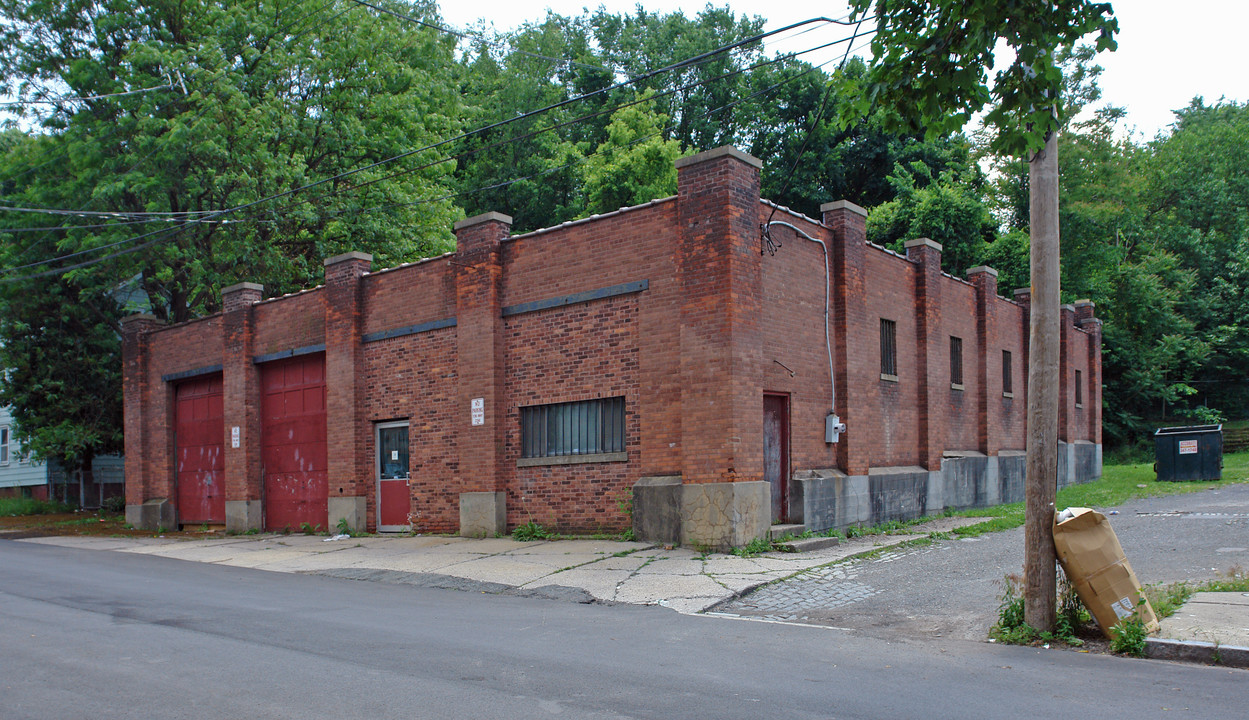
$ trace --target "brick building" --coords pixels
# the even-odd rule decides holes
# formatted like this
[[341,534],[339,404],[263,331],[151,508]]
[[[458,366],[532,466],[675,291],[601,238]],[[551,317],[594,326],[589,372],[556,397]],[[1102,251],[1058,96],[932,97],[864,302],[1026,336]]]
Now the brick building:
[[[678,160],[678,195],[514,237],[507,216],[492,212],[456,223],[456,253],[373,272],[370,255],[351,253],[326,260],[325,286],[269,300],[250,282],[224,288],[222,313],[169,327],[136,315],[124,324],[127,516],[135,525],[222,524],[231,530],[312,526],[493,535],[531,520],[564,531],[621,530],[631,522],[644,538],[721,547],[745,543],[781,521],[821,530],[1023,498],[1028,294],[999,297],[993,269],[973,268],[965,280],[941,273],[939,244],[924,239],[908,242],[905,257],[865,242],[865,210],[845,201],[826,204],[818,221],[759,199],[759,161],[730,147]],[[1063,311],[1059,485],[1100,476],[1100,326],[1090,302]],[[770,229],[776,253],[761,252],[760,226],[771,216],[780,221]],[[834,413],[847,425],[844,434],[829,436]]]

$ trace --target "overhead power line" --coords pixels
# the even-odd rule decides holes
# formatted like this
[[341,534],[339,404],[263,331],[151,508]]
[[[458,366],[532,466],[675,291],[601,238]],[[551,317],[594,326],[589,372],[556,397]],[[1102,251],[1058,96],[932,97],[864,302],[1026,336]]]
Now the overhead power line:
[[[556,109],[678,69],[685,68],[734,49],[795,28],[819,22],[847,25],[852,23],[820,17],[790,24],[779,29],[757,34],[647,73],[627,81],[548,105],[544,107],[455,136],[301,186],[229,208],[210,212],[201,220],[211,220],[292,195],[439,147],[451,142],[469,137],[549,112]],[[63,273],[143,249],[163,240],[170,239],[194,224],[184,222],[173,228],[163,228],[103,246],[45,260],[17,268],[9,268],[4,272],[11,273],[19,269],[46,265],[76,256],[136,242],[148,241],[102,257],[23,276],[4,278],[4,282],[42,277]],[[512,142],[535,134],[531,133],[508,141]],[[682,89],[708,82],[700,81]],[[588,117],[602,113],[591,113]]]

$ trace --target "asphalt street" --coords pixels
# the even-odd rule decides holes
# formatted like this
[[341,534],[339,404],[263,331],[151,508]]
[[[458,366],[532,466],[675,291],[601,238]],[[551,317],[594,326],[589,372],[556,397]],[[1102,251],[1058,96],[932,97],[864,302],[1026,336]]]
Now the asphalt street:
[[[961,540],[941,540],[927,546],[887,551],[879,557],[817,568],[785,582],[767,586],[735,601],[719,606],[716,612],[838,627],[868,635],[926,642],[938,637],[983,640],[995,619],[1004,576],[1023,573],[1023,528]],[[1203,492],[1138,500],[1117,507],[1108,518],[1139,580],[1144,584],[1211,579],[1234,568],[1249,568],[1249,484],[1237,484]]]
[[679,614],[659,607],[584,604],[270,572],[127,553],[96,552],[0,540],[0,716],[7,718],[288,718],[299,717],[538,718],[724,718],[774,716],[793,718],[940,718],[1082,716],[1140,718],[1178,711],[1194,717],[1235,717],[1243,713],[1244,673],[1240,671],[950,640],[922,645],[884,641],[826,628]]

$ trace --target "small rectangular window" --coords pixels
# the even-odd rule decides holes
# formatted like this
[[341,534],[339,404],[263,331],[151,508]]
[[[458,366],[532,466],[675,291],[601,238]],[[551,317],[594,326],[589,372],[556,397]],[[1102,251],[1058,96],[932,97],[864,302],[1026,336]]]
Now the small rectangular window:
[[1013,394],[1012,365],[1011,352],[1003,350],[1002,353],[1002,390],[1004,394]]
[[0,464],[9,464],[10,452],[9,446],[10,440],[10,432],[8,427],[2,427],[0,430]]
[[962,353],[962,343],[961,338],[950,336],[950,380],[952,385],[962,386],[963,382]]
[[583,401],[551,404],[520,408],[522,458],[533,458],[625,452],[625,430],[624,397],[617,397]]
[[895,379],[897,375],[896,340],[896,325],[895,321],[881,318],[880,323],[880,340],[881,374]]
[[1083,392],[1082,373],[1080,370],[1075,370],[1075,379],[1074,383],[1075,395],[1075,402],[1077,407],[1082,407],[1084,394]]

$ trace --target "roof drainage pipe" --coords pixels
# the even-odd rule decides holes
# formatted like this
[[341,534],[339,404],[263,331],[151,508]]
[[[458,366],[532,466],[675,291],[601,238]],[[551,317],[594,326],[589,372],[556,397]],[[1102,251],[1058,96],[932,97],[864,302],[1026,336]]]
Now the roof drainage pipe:
[[774,220],[764,224],[762,229],[765,238],[770,239],[771,226],[778,225],[789,228],[802,237],[820,245],[824,258],[825,279],[824,286],[825,293],[824,304],[824,325],[830,384],[830,411],[826,417],[825,434],[825,443],[838,443],[840,434],[846,432],[846,426],[836,413],[836,394],[829,324],[829,312],[830,275],[828,252],[826,242],[811,236],[796,226],[787,222]]

